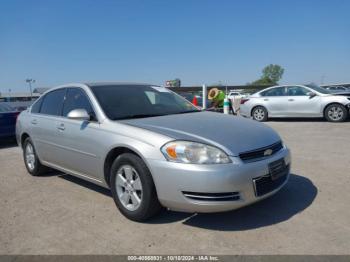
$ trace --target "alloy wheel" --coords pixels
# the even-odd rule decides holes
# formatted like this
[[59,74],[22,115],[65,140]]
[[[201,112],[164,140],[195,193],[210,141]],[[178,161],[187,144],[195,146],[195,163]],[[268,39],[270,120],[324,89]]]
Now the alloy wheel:
[[328,110],[328,114],[329,118],[333,120],[334,121],[338,121],[343,118],[344,113],[341,107],[337,106],[333,106]]
[[116,190],[118,197],[119,201],[121,202],[124,207],[130,211],[134,211],[139,208],[142,202],[143,190],[141,180],[139,175],[133,167],[129,165],[123,165],[118,169],[116,179]]
[[25,155],[26,163],[28,167],[30,170],[34,170],[35,168],[35,156],[34,149],[31,143],[27,143],[26,147],[25,148]]
[[254,118],[259,121],[263,120],[265,116],[265,113],[263,109],[259,108],[255,110],[254,111]]

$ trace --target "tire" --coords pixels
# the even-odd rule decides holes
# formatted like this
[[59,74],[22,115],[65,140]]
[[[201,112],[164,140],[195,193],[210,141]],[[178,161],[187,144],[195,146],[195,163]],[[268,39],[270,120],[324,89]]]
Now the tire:
[[331,104],[327,106],[324,112],[324,116],[328,122],[345,122],[348,117],[349,113],[346,107],[340,104]]
[[268,119],[268,113],[265,107],[261,106],[259,106],[255,107],[252,111],[252,116],[254,120],[261,122],[267,121]]
[[33,176],[39,176],[44,174],[48,172],[49,168],[41,164],[36,153],[32,140],[31,140],[30,137],[26,138],[23,144],[23,157],[25,166],[29,174]]
[[146,220],[157,214],[161,210],[161,206],[158,200],[156,190],[151,173],[141,158],[131,153],[124,153],[116,158],[111,168],[110,175],[110,186],[113,198],[117,207],[123,215],[131,220],[141,222]]

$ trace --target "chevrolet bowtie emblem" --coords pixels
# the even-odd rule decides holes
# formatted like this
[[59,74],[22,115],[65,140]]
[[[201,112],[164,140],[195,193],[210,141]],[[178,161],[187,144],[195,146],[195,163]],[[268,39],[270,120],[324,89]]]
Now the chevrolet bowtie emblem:
[[264,151],[264,156],[270,156],[273,152],[273,150],[272,149],[268,149]]

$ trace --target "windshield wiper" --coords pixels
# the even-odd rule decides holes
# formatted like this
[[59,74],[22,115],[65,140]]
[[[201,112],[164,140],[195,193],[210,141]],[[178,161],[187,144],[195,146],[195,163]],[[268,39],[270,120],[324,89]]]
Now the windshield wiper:
[[188,110],[186,111],[182,111],[174,113],[172,114],[182,114],[191,113],[198,112],[202,112],[202,110]]
[[112,120],[116,120],[131,119],[142,118],[153,117],[160,116],[164,116],[164,114],[137,114],[133,115],[129,115],[121,117],[115,118]]

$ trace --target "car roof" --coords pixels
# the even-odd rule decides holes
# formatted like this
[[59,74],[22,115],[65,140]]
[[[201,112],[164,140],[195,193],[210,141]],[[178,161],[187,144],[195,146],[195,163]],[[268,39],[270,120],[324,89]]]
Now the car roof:
[[146,83],[128,82],[88,82],[83,84],[91,87],[96,86],[113,86],[124,85],[122,86],[128,85],[132,85],[153,86],[157,86],[157,85]]

